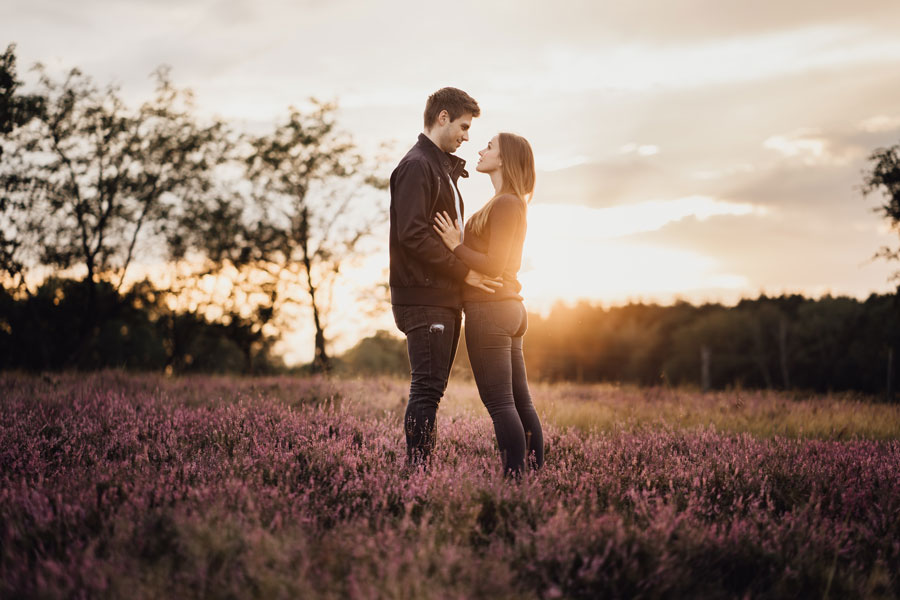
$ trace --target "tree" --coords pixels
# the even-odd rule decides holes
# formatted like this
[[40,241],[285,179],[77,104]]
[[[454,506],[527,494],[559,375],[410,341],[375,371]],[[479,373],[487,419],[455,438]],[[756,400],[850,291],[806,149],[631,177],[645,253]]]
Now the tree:
[[365,205],[357,192],[362,184],[371,188],[384,187],[384,183],[362,170],[363,161],[350,138],[336,129],[334,116],[336,105],[313,100],[314,110],[304,114],[292,107],[286,122],[277,127],[271,135],[255,138],[250,142],[255,152],[247,158],[248,175],[263,203],[273,209],[268,237],[273,249],[264,259],[281,274],[302,284],[308,297],[315,334],[314,371],[327,372],[331,366],[327,350],[324,318],[333,284],[344,262],[358,255],[362,243],[384,217],[385,211],[380,211],[375,203]]
[[[0,57],[0,160],[4,160],[3,156],[5,144],[1,142],[17,128],[28,123],[31,119],[40,114],[44,106],[44,98],[38,95],[23,95],[17,92],[21,84],[17,77],[15,46],[11,44]],[[0,191],[0,270],[14,282],[15,287],[28,291],[24,281],[25,265],[21,257],[22,241],[17,238],[11,215],[17,208],[15,201],[8,196],[9,189],[16,186],[16,182],[3,179]]]
[[[4,53],[0,55],[0,135],[4,136],[11,133],[13,129],[26,123],[41,112],[43,105],[43,98],[38,95],[23,95],[16,92],[21,84],[17,77],[15,50],[15,44],[10,44]],[[0,158],[4,149],[0,145]]]
[[380,329],[372,336],[364,338],[340,357],[340,366],[344,371],[354,374],[385,374],[405,376],[409,371],[409,363],[405,340],[397,337],[391,333]]
[[712,388],[721,388],[728,385],[751,386],[766,385],[759,367],[759,362],[754,356],[754,324],[751,315],[737,308],[729,309],[719,305],[707,305],[702,311],[673,331],[670,350],[663,365],[666,380],[676,384],[689,383],[702,383],[703,361],[702,357],[705,351],[709,353],[709,383]]
[[[900,144],[887,148],[878,148],[870,155],[869,160],[873,164],[871,170],[864,172],[864,178],[863,193],[867,195],[877,190],[881,190],[885,202],[874,210],[887,218],[894,229],[900,232]],[[885,246],[876,253],[876,257],[884,258],[888,260],[900,260],[900,248],[895,249]],[[900,270],[894,274],[894,278],[900,280]]]
[[227,135],[221,121],[200,127],[194,119],[191,93],[171,87],[166,69],[156,71],[156,97],[134,110],[125,105],[113,86],[101,90],[77,69],[72,69],[62,81],[53,80],[39,64],[39,94],[44,106],[35,119],[13,130],[4,141],[9,152],[0,167],[4,204],[4,232],[10,232],[18,242],[18,264],[25,266],[45,266],[60,271],[83,267],[83,282],[87,289],[82,326],[83,339],[89,339],[100,321],[97,285],[108,281],[118,293],[126,279],[126,274],[142,244],[148,244],[172,227],[171,210],[180,201],[209,192],[213,166],[220,160]]
[[[334,104],[313,101],[313,110],[304,113],[292,107],[286,120],[269,135],[244,138],[242,150],[246,181],[250,188],[242,192],[233,185],[231,195],[217,195],[212,203],[206,200],[187,205],[182,226],[177,229],[189,236],[173,241],[174,254],[186,255],[193,251],[210,258],[208,273],[230,268],[232,282],[243,282],[242,297],[255,297],[259,321],[263,323],[276,318],[286,325],[291,306],[308,308],[315,333],[313,372],[330,371],[326,317],[334,284],[344,265],[366,252],[365,244],[376,225],[384,221],[385,211],[376,197],[366,197],[365,192],[385,188],[385,182],[373,175],[374,169],[367,167],[351,139],[336,128]],[[295,299],[299,289],[306,301]]]

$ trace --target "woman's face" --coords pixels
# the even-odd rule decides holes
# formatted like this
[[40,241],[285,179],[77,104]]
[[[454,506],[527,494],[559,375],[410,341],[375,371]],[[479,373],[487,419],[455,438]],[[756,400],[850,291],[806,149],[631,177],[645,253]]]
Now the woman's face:
[[501,164],[499,144],[499,135],[495,135],[489,142],[486,148],[479,151],[480,158],[476,166],[477,171],[485,173],[490,173],[500,168]]

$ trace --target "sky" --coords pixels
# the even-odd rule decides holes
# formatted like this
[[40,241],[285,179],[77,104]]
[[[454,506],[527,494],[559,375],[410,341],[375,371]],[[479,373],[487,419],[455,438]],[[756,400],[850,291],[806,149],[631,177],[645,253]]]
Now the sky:
[[[151,72],[166,63],[176,86],[193,88],[203,114],[222,116],[248,131],[263,131],[311,96],[339,102],[339,122],[366,152],[388,142],[388,163],[398,161],[419,134],[425,98],[443,85],[459,86],[477,99],[483,111],[457,154],[469,162],[472,176],[459,185],[470,215],[492,195],[488,177],[474,172],[478,152],[498,130],[523,134],[534,147],[538,173],[521,278],[528,308],[546,312],[554,302],[585,299],[608,306],[634,301],[735,302],[743,297],[789,293],[865,296],[895,289],[889,278],[899,265],[869,260],[880,246],[897,244],[898,236],[875,211],[879,197],[863,198],[860,187],[868,156],[875,148],[900,143],[900,4],[896,0],[723,2],[711,0],[575,1],[461,1],[453,2],[330,0],[82,0],[6,0],[0,7],[0,44],[15,43],[21,72],[38,60],[59,72],[77,66],[101,83],[117,83],[125,98],[137,104],[152,93]],[[338,347],[377,327],[393,328],[388,310],[380,317],[338,332]],[[387,264],[387,251],[374,253],[350,280],[379,281]],[[311,352],[299,331],[287,359],[301,360]]]

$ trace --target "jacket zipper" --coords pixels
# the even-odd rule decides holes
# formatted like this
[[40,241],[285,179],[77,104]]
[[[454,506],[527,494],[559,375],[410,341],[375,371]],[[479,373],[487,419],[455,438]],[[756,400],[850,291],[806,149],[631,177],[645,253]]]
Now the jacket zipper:
[[437,178],[437,192],[435,196],[430,209],[429,214],[430,215],[434,214],[435,208],[438,201],[441,189],[441,178],[439,175]]

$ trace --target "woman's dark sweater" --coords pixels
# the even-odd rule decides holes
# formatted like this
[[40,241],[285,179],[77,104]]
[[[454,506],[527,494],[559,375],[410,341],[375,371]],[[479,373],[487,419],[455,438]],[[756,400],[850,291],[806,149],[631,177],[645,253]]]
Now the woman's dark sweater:
[[495,301],[511,299],[523,300],[520,295],[521,285],[516,277],[521,265],[522,252],[526,229],[526,207],[524,202],[514,195],[505,194],[495,199],[488,216],[486,227],[477,235],[471,230],[470,223],[466,226],[462,245],[458,245],[452,252],[471,269],[490,277],[501,276],[503,285],[492,294],[471,286],[463,285],[462,296],[463,301]]

